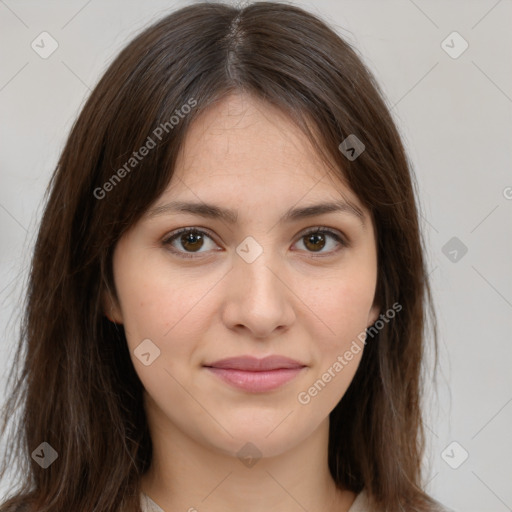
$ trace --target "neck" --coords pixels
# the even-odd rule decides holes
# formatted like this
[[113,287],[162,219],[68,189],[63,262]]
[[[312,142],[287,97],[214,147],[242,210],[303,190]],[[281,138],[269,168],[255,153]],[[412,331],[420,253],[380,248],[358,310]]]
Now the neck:
[[349,490],[337,488],[328,468],[328,437],[329,427],[328,418],[301,444],[275,457],[261,458],[254,463],[245,464],[238,458],[223,453],[214,447],[198,442],[169,422],[156,417],[163,413],[147,406],[147,413],[153,448],[153,456],[150,468],[142,477],[141,490],[166,511],[179,510],[193,511],[206,509],[210,512],[224,512],[228,510],[243,510],[247,512],[261,512],[271,510],[279,510],[283,512],[301,512],[305,510],[318,510],[347,512],[355,498],[355,494]]

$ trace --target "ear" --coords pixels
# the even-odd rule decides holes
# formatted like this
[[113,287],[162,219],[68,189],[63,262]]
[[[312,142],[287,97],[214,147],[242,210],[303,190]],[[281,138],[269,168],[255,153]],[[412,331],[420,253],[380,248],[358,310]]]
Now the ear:
[[379,318],[380,312],[380,307],[375,301],[369,312],[368,319],[367,327],[369,327]]
[[116,300],[114,300],[110,293],[106,289],[102,296],[102,306],[104,314],[111,322],[119,324],[123,324],[123,320],[121,312]]

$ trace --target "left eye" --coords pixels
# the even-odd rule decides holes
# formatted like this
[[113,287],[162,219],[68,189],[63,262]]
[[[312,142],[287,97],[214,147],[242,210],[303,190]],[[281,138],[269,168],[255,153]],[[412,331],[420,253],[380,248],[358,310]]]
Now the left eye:
[[[171,251],[180,257],[191,258],[197,257],[193,253],[209,252],[207,251],[200,251],[204,246],[205,239],[209,240],[215,244],[212,237],[206,232],[196,228],[183,228],[173,233],[164,240],[163,244],[171,247]],[[321,227],[310,230],[300,236],[299,241],[306,240],[303,242],[307,252],[318,253],[328,245],[327,241],[330,238],[343,248],[349,244],[336,232],[328,228]],[[175,243],[179,243],[185,250],[184,252],[176,248]],[[324,251],[321,253],[332,253],[338,251],[335,249],[330,251]]]
[[[344,247],[348,246],[347,242],[336,232],[328,228],[323,228],[319,227],[309,231],[301,235],[299,241],[305,240],[303,245],[310,248],[314,248],[312,252],[318,252],[324,248],[327,245],[326,240],[330,238],[335,241],[337,245]],[[337,252],[337,249],[323,252],[329,253]]]

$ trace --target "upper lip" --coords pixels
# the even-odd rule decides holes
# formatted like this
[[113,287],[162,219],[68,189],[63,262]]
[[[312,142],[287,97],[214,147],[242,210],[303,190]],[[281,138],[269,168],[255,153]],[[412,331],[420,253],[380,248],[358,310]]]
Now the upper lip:
[[205,365],[203,366],[209,367],[227,369],[232,369],[250,371],[265,371],[281,369],[286,369],[301,368],[307,365],[305,365],[288,357],[277,355],[273,355],[260,359],[250,356],[233,357],[220,360]]

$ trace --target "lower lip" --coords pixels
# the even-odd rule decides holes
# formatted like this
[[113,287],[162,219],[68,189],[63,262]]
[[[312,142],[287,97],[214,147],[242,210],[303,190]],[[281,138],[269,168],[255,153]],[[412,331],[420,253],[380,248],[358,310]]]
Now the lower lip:
[[247,371],[232,369],[205,367],[210,371],[228,383],[240,389],[250,392],[264,392],[276,389],[295,378],[306,367],[296,368],[271,370],[267,371]]

